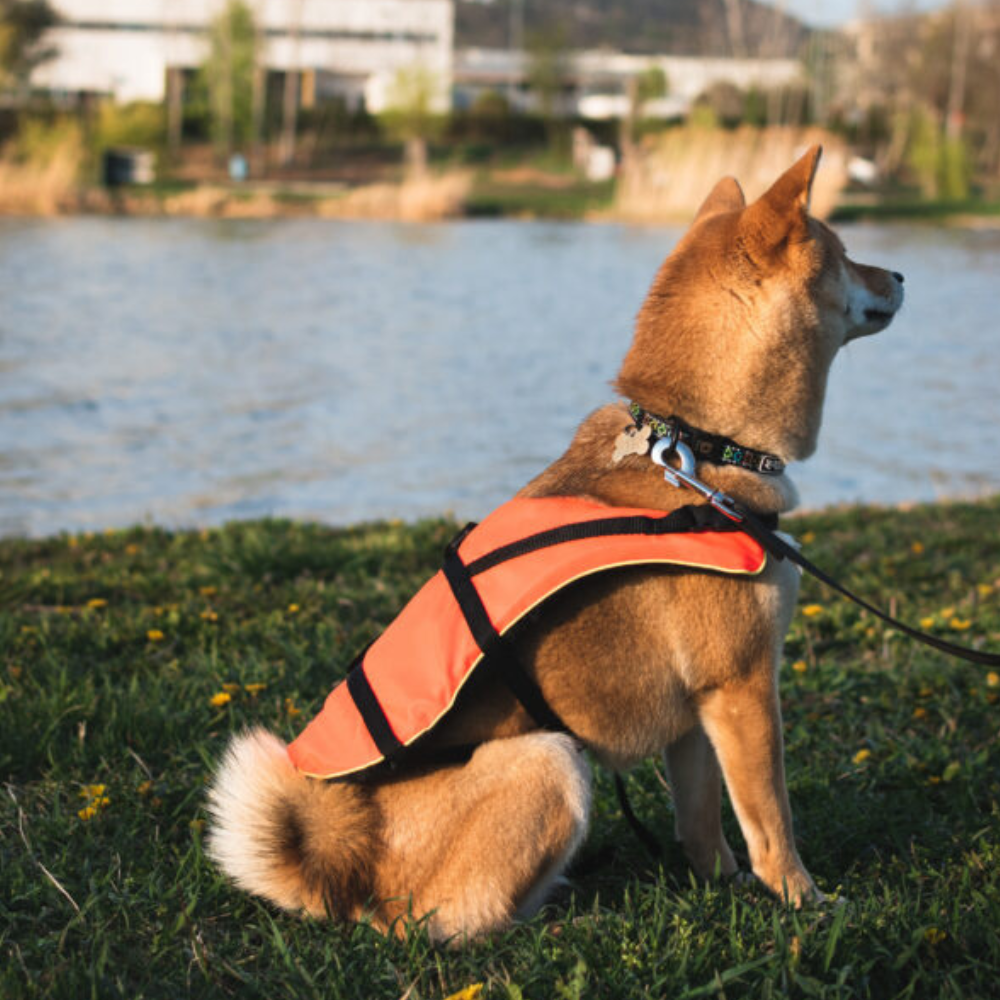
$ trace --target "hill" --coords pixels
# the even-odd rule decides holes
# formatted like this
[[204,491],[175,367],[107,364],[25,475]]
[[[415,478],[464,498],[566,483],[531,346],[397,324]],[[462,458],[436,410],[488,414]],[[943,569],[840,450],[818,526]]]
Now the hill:
[[524,37],[545,36],[568,48],[609,48],[636,54],[796,56],[810,33],[806,25],[768,5],[750,0],[543,0],[460,0],[456,5],[456,47],[504,48],[510,44],[512,16],[523,10]]

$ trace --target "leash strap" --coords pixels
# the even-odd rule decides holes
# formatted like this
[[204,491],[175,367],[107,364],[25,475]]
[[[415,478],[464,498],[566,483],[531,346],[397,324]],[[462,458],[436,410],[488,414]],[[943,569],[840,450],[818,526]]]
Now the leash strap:
[[948,655],[986,666],[1000,666],[1000,654],[986,652],[954,644],[916,629],[894,618],[870,603],[840,583],[805,557],[799,550],[782,539],[758,517],[740,506],[738,512],[743,526],[766,549],[778,558],[786,558],[826,585],[909,637]]

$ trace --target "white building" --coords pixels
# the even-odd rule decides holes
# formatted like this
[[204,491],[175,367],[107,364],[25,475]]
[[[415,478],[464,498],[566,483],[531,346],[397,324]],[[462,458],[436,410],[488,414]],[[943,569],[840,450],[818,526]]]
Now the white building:
[[[655,68],[663,72],[667,82],[667,97],[646,103],[644,114],[666,119],[684,116],[698,97],[715,85],[730,84],[744,91],[756,88],[764,91],[804,83],[803,65],[796,59],[744,59],[635,55],[602,51],[579,51],[568,56],[564,73],[565,90],[561,97],[559,111],[593,119],[622,118],[628,111],[628,83],[642,72]],[[470,107],[479,95],[490,90],[506,94],[521,110],[533,110],[535,98],[526,85],[530,68],[528,54],[499,49],[467,49],[456,52],[454,69],[456,106]]]
[[[428,73],[438,87],[436,103],[440,111],[451,106],[454,0],[243,0],[253,12],[262,40],[267,70],[301,73],[304,104],[316,97],[341,95],[354,105],[363,98],[370,111],[381,111],[396,73],[418,67]],[[227,0],[51,0],[62,21],[48,36],[58,55],[38,68],[31,79],[34,86],[57,92],[107,94],[122,102],[143,101],[162,102],[167,95],[169,74],[194,70],[206,60],[206,34],[209,24],[224,8]]]

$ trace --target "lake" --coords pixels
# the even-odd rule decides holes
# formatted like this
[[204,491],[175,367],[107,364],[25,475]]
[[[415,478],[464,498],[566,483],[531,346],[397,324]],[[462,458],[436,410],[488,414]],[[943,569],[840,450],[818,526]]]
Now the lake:
[[[169,526],[214,525],[230,519],[276,515],[334,523],[446,513],[479,518],[561,453],[582,416],[606,400],[643,294],[680,230],[569,223],[474,221],[423,226],[310,220],[252,221],[72,218],[0,222],[0,534],[33,536],[153,523]],[[849,345],[834,366],[818,454],[792,470],[806,508],[861,500],[883,504],[977,495],[998,490],[1000,232],[910,225],[848,226],[840,230],[854,259],[904,272],[908,302],[892,327],[880,336]]]

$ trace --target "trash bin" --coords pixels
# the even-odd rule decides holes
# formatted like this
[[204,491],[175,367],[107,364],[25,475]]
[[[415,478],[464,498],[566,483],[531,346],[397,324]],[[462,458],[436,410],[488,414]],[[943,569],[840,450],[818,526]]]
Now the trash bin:
[[152,183],[155,179],[155,155],[147,149],[107,149],[103,156],[103,181],[106,186],[113,187],[124,185],[142,185]]

